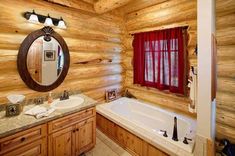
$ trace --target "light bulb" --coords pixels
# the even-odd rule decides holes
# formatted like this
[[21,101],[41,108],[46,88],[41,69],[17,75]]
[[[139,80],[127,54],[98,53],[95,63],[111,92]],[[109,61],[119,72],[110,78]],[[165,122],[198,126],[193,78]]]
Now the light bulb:
[[33,9],[33,12],[30,16],[28,20],[29,22],[34,23],[39,23],[38,17],[35,13]]
[[48,16],[45,20],[44,25],[47,26],[53,26],[53,22],[49,15]]
[[62,29],[66,29],[67,28],[63,19],[61,18],[58,23],[58,27]]

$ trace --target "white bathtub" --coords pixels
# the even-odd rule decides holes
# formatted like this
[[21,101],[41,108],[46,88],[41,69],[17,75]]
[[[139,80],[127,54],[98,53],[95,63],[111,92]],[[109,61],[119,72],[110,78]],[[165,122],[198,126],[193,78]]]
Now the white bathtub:
[[[118,99],[109,103],[103,104],[97,106],[97,112],[116,123],[142,138],[143,139],[157,147],[167,152],[172,155],[192,155],[193,150],[194,146],[194,141],[196,126],[196,121],[188,117],[170,112],[141,101],[124,97],[119,99]],[[177,117],[177,121],[178,137],[179,141],[173,141],[172,138],[174,123],[174,117]],[[189,144],[184,144],[183,140],[185,136],[194,140],[189,141],[188,140]],[[159,130],[166,130],[169,137],[163,137],[163,133]]]

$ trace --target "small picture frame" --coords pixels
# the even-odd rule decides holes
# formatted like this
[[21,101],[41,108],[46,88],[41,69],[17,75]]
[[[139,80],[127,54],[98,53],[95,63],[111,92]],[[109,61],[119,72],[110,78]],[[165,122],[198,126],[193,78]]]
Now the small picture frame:
[[106,90],[106,102],[109,102],[114,100],[117,99],[117,89],[109,89],[111,90]]
[[55,61],[55,55],[56,51],[54,50],[44,50],[44,61]]
[[22,105],[23,104],[7,104],[6,107],[6,116],[8,117],[15,116],[19,115],[22,111],[23,110]]

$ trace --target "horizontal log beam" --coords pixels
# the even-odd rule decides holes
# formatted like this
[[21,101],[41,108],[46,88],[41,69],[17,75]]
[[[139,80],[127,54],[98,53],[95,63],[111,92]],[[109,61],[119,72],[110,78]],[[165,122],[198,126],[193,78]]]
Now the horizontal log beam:
[[[113,75],[101,77],[97,77],[86,79],[74,79],[71,81],[70,81],[66,79],[65,80],[60,86],[52,91],[54,93],[58,93],[63,91],[64,90],[74,91],[78,90],[83,92],[94,89],[112,85],[119,83],[122,83],[122,75],[118,74],[117,75]],[[3,104],[7,102],[6,96],[10,94],[23,94],[28,98],[34,98],[38,96],[43,96],[49,94],[47,93],[43,93],[34,91],[30,89],[22,82],[22,86],[20,85],[15,84],[14,86],[5,88],[0,88],[1,95],[0,96],[0,104]]]
[[217,64],[217,73],[219,77],[225,77],[234,78],[235,76],[235,68],[233,68],[235,65],[235,61],[233,60],[226,60],[224,61],[218,61]]
[[228,45],[224,46],[217,46],[217,56],[220,57],[227,57],[234,58],[235,56],[235,45]]
[[234,12],[235,4],[234,0],[225,0],[227,1],[221,0],[216,0],[216,15],[217,17],[226,15],[231,14],[235,13]]
[[181,101],[183,100],[178,100],[170,98],[166,98],[166,96],[164,96],[154,93],[150,92],[143,88],[139,89],[135,87],[129,86],[127,86],[126,89],[128,89],[129,92],[139,99],[149,102],[150,102],[159,106],[163,107],[165,109],[167,108],[175,111],[176,112],[184,113],[188,115],[192,115],[190,116],[195,117],[197,116],[188,112],[188,103],[186,102]]
[[222,124],[217,122],[216,127],[216,138],[220,140],[222,139],[226,139],[225,138],[229,140],[230,142],[235,143],[235,128]]
[[[101,41],[85,40],[70,38],[64,38],[68,46],[70,51],[81,51],[100,52],[120,52],[123,50],[123,46],[122,46],[118,43],[105,42]],[[19,49],[20,45],[23,41],[25,39],[26,35],[15,34],[13,35],[6,34],[0,34],[0,49],[17,50]]]
[[224,110],[219,108],[218,108],[216,112],[216,121],[222,124],[224,124],[231,127],[235,128],[235,123],[234,125],[235,121],[235,115],[233,111]]
[[[188,21],[196,20],[196,7],[192,5],[192,8],[187,10],[176,12],[175,12],[172,14],[171,14],[164,16],[161,15],[161,12],[157,13],[154,12],[150,14],[147,14],[144,16],[127,21],[127,25],[126,23],[127,29],[128,31],[132,31],[140,29],[155,27],[165,25],[169,25],[173,23],[178,23]],[[155,17],[158,15],[159,13],[159,17]]]
[[234,95],[233,93],[225,92],[221,92],[217,91],[217,108],[221,108],[222,109],[231,111],[235,112],[235,100]]
[[122,95],[122,94],[124,90],[124,89],[121,83],[119,84],[117,84],[105,87],[99,88],[92,90],[91,90],[84,92],[84,94],[90,97],[91,97],[96,100],[99,99],[105,99],[106,94],[105,93],[107,90],[112,89],[117,89],[117,92],[119,96]]
[[231,45],[235,45],[235,39],[234,41],[235,35],[235,26],[233,27],[228,27],[223,29],[217,30],[216,35],[217,41],[217,45],[220,46]]
[[234,95],[235,91],[235,79],[233,78],[218,77],[217,82],[217,90],[220,92],[226,92],[233,93]]

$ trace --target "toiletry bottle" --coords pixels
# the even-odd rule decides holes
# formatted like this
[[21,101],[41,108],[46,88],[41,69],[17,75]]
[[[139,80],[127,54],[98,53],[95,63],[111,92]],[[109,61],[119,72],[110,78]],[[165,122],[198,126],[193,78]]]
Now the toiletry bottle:
[[48,104],[52,103],[53,102],[52,93],[53,92],[49,92],[48,99]]

